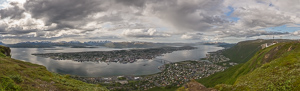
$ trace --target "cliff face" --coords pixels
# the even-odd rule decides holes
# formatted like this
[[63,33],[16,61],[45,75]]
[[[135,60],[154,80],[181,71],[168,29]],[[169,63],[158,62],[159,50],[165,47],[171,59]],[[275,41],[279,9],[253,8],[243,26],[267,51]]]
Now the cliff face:
[[9,47],[1,46],[0,47],[0,53],[3,53],[1,54],[0,55],[1,56],[6,56],[10,57],[11,56],[10,52],[11,54],[11,51]]

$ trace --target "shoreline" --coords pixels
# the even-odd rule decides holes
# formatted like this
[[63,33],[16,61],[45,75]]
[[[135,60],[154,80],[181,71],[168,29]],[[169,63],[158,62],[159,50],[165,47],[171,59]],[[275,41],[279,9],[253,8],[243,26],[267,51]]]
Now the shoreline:
[[[121,88],[123,88],[127,90],[133,90],[137,88],[144,87],[143,91],[144,90],[150,89],[154,87],[174,86],[176,87],[181,86],[192,79],[200,79],[204,77],[206,77],[213,74],[217,72],[223,71],[228,68],[228,67],[221,65],[220,65],[216,62],[211,61],[211,59],[209,59],[208,55],[212,55],[219,54],[220,51],[225,50],[225,49],[215,51],[211,52],[207,52],[207,53],[205,58],[201,58],[198,60],[187,60],[178,62],[174,62],[157,67],[162,71],[157,73],[146,75],[124,75],[120,76],[100,77],[88,77],[72,76],[72,78],[83,81],[88,83],[99,84],[107,86],[109,90],[115,90]],[[125,80],[119,80],[120,77],[125,78]],[[121,84],[124,86],[114,86],[117,84]],[[135,86],[131,86],[130,84],[136,84]],[[219,55],[215,57],[219,57],[221,55]],[[186,68],[185,65],[189,65]],[[179,73],[178,70],[182,70]],[[189,74],[187,75],[184,74]]]
[[[133,89],[126,89],[129,90],[133,90],[134,88],[145,87],[144,91],[145,90],[155,87],[174,86],[179,87],[177,86],[181,86],[192,79],[200,79],[204,77],[206,77],[213,74],[217,72],[223,71],[228,68],[211,63],[205,61],[197,60],[185,60],[187,61],[176,62],[168,64],[165,64],[165,69],[162,71],[154,74],[146,75],[131,76],[127,75],[120,76],[102,77],[90,77],[70,76],[74,79],[83,81],[88,83],[105,85],[106,86],[111,90],[113,90],[120,87],[114,85],[118,84],[122,84],[121,88],[125,88],[129,87]],[[131,86],[130,84],[136,84],[135,86]],[[120,78],[125,78],[122,80],[118,79]]]
[[[203,61],[212,63],[214,62],[209,61],[207,58],[207,56],[203,58],[199,58],[198,60],[187,60],[176,62],[168,62],[170,61],[166,62],[166,64],[160,66],[163,66],[167,64],[173,63],[177,63],[189,61]],[[154,75],[162,72],[163,71],[160,72],[146,75],[125,75],[111,76],[103,76],[106,77],[111,77],[126,76],[145,76]],[[206,55],[213,53],[215,53],[219,51],[222,51],[226,49],[226,47],[218,46],[224,48],[219,50],[209,52],[208,51]],[[82,76],[77,76],[79,77],[93,78],[104,77],[102,76],[94,77]],[[70,75],[72,76],[76,76],[77,75]],[[112,62],[115,63],[117,62]],[[115,49],[114,51],[116,51]],[[110,63],[109,61],[108,63]],[[158,67],[160,67],[159,65]]]
[[[181,75],[176,76],[177,79],[176,80],[171,82],[172,79],[163,81],[164,79],[174,78],[167,73],[168,72],[173,72],[170,74],[177,74],[176,70],[170,69],[168,70],[170,71],[164,71],[168,67],[164,67],[164,69],[160,69],[160,72],[150,74],[142,75],[126,75],[116,76],[96,77],[83,76],[69,75],[69,76],[78,80],[79,80],[90,83],[94,83],[104,85],[113,89],[116,87],[110,85],[114,85],[121,84],[126,86],[128,86],[124,88],[131,87],[137,87],[135,86],[129,86],[127,85],[134,84],[138,85],[138,87],[145,86],[146,88],[144,89],[148,89],[154,87],[168,86],[170,85],[175,86],[179,86],[190,80],[190,77],[187,75],[186,77]],[[175,67],[175,63],[176,64],[179,66],[179,64],[189,62],[187,63],[198,62],[200,63],[187,64],[201,67],[205,67],[202,65],[208,65],[203,72],[205,73],[201,73],[202,75],[199,73],[198,77],[194,76],[193,79],[197,79],[213,74],[214,72],[218,72],[215,70],[222,71],[223,71],[224,68],[216,69],[211,69],[208,67],[221,67],[211,63],[211,62],[206,60],[202,60],[204,56],[200,56],[202,57],[199,57],[194,60],[187,60],[178,62],[174,62],[167,64],[163,65],[165,64],[158,65],[157,64],[156,69],[158,69],[158,67],[169,65],[169,64]],[[196,70],[192,70],[186,69],[183,67],[177,67],[185,71],[181,71],[186,73],[183,74],[189,74],[187,73],[193,74],[194,71],[196,74],[197,70],[195,68],[191,68],[189,69],[194,69]],[[134,82],[141,82],[145,85],[140,85]],[[125,80],[119,80],[120,77],[125,77]],[[180,83],[176,83],[174,82],[179,80],[181,80],[181,82]],[[147,79],[152,79],[151,82],[147,82]],[[223,50],[224,48],[222,47],[221,49],[221,46],[218,50]],[[206,53],[201,55],[204,55],[209,53],[211,52],[204,52]],[[154,79],[158,79],[162,80],[163,82],[156,80]],[[144,64],[140,64],[141,67]],[[212,51],[216,51],[217,50],[212,50]],[[175,79],[175,75],[173,75],[174,77]],[[142,79],[146,78],[145,79],[145,80]],[[198,70],[199,71],[200,67]],[[149,83],[151,84],[146,84]]]

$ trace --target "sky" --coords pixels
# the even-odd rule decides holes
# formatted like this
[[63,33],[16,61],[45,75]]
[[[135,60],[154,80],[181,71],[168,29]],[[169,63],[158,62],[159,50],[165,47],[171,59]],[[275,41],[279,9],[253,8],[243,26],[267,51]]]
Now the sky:
[[7,43],[13,43],[29,41],[90,41],[109,40],[117,42],[126,41],[162,42],[172,43],[179,42],[187,43],[192,42],[223,42],[234,43],[245,40],[264,39],[280,38],[285,39],[298,39],[300,34],[300,0],[0,0],[0,41]]

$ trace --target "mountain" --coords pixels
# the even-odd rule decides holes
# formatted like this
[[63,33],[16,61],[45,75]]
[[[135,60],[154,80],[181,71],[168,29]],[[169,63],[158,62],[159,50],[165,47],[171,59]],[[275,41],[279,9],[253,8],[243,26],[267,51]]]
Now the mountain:
[[13,48],[51,48],[57,46],[69,47],[84,48],[87,46],[104,46],[104,44],[112,42],[110,41],[91,41],[85,42],[73,41],[67,42],[63,41],[59,42],[41,41],[37,41],[35,42],[22,42],[14,44],[5,44],[7,45],[3,44],[3,45]]
[[300,71],[300,41],[294,41],[290,42],[279,43],[275,45],[262,49],[255,53],[250,59],[250,60],[245,63],[238,65],[232,67],[222,72],[217,73],[206,78],[203,78],[197,81],[203,84],[207,87],[213,87],[218,90],[223,91],[241,91],[245,90],[262,91],[266,90],[279,91],[283,90],[286,91],[291,91],[300,90],[300,75],[299,77]]
[[227,69],[222,72],[219,72],[214,74],[210,76],[205,78],[199,79],[197,81],[208,87],[212,87],[218,84],[234,84],[237,78],[238,77],[247,73],[248,72],[239,72],[239,68],[242,66],[255,55],[255,53],[261,50],[261,45],[267,43],[271,43],[275,41],[281,43],[290,42],[294,40],[277,39],[273,40],[267,40],[257,39],[259,40],[255,40],[243,41],[238,43],[234,46],[228,49],[222,50],[222,54],[231,60],[227,62],[235,62],[240,64]]
[[6,45],[4,43],[0,41],[0,45]]
[[112,48],[153,48],[169,46],[188,46],[195,45],[195,43],[161,43],[143,42],[115,42],[109,41],[105,40],[107,41],[90,41],[86,42],[74,41],[65,42],[67,41],[54,42],[46,41],[26,42],[22,42],[14,44],[1,44],[1,42],[0,41],[0,45],[4,45],[13,48],[51,48],[59,46],[62,47],[82,48],[93,48],[101,46]]
[[243,90],[254,90],[258,91],[265,90],[272,90],[272,91],[276,90],[283,91],[281,90],[289,91],[293,91],[300,90],[300,75],[299,77],[300,71],[300,42],[296,41],[298,42],[280,43],[275,45],[261,50],[254,55],[249,61],[239,68],[238,73],[247,73],[244,75],[242,75],[237,78],[233,85],[229,85],[221,84],[214,87],[220,90],[230,90],[230,91],[234,90],[238,91]]
[[284,42],[289,42],[294,40],[280,39],[276,39],[272,40],[256,39],[258,40],[253,40],[243,41],[238,43],[234,46],[230,48],[226,49],[223,51],[222,52],[223,55],[230,59],[229,63],[230,62],[240,63],[244,63],[248,61],[255,53],[261,49],[261,45],[266,43],[279,42],[279,43]]
[[10,58],[10,50],[8,47],[0,46],[0,91],[20,91],[18,90],[27,91],[41,91],[45,90],[60,91],[79,91],[77,90],[84,91],[106,91],[107,89],[98,85],[85,83],[74,79],[70,78],[70,75],[62,75],[54,73],[47,71],[46,67],[39,65]]

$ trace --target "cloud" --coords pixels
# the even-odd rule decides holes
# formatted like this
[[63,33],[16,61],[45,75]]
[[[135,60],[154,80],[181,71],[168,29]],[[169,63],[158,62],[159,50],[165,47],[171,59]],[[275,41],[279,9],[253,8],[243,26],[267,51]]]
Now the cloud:
[[[79,36],[83,39],[105,38],[107,39],[116,37],[121,40],[148,38],[157,39],[157,38],[169,40],[173,40],[178,39],[194,41],[196,40],[203,41],[216,38],[234,37],[238,38],[247,37],[251,37],[267,35],[286,35],[294,31],[283,30],[283,32],[270,31],[266,31],[266,28],[275,27],[286,25],[288,27],[297,27],[300,23],[299,0],[291,0],[287,1],[279,0],[250,0],[244,1],[238,0],[75,0],[8,0],[8,2],[1,5],[0,12],[1,19],[0,22],[0,34],[4,35],[25,36],[29,34],[34,34],[36,39],[43,38],[47,38],[57,40],[54,38],[59,37],[62,41],[64,36],[71,39],[72,36]],[[229,11],[233,13],[226,15]],[[233,22],[232,18],[237,18]]]
[[182,39],[193,40],[199,40],[203,39],[203,34],[201,33],[194,33],[192,34],[185,34],[181,36]]
[[183,32],[186,31],[206,31],[211,28],[218,25],[228,22],[227,20],[223,19],[222,18],[224,6],[223,7],[222,2],[224,0],[170,0],[159,0],[159,3],[158,1],[153,4],[149,4],[146,8],[151,8],[147,11],[155,14],[153,15],[157,17],[158,17],[171,25],[171,26],[168,27],[174,27],[175,30]]
[[281,13],[277,10],[273,8],[269,8],[266,6],[260,6],[263,8],[255,7],[257,8],[242,7],[235,10],[237,11],[233,14],[236,16],[238,16],[242,19],[237,23],[240,24],[244,27],[249,28],[256,28],[254,27],[262,28],[271,27],[280,26],[286,24],[293,23],[291,17],[292,16],[287,16],[283,13]]
[[296,31],[290,34],[295,35],[300,35],[300,30],[299,30],[297,31]]
[[122,39],[118,36],[102,36],[98,37],[91,37],[88,39],[99,39],[97,40],[106,39]]
[[[4,35],[0,36],[1,41],[2,40],[9,40],[7,39],[12,40],[18,40],[18,42],[30,41],[35,40],[43,41],[52,40],[62,39],[63,38],[74,37],[74,35],[70,36],[71,35],[63,36],[53,37],[49,38],[43,37],[36,37],[36,35],[34,34],[25,34],[23,35],[8,35],[2,36]],[[21,41],[20,40],[21,38]]]
[[291,27],[300,28],[300,24],[287,24],[287,27]]
[[146,4],[144,3],[148,0],[114,0],[118,3],[121,3],[125,5],[132,6],[142,7]]
[[[288,25],[299,24],[300,15],[297,11],[297,13],[293,13],[296,9],[300,9],[300,7],[296,6],[292,6],[293,4],[289,5],[288,7],[287,2],[287,1],[269,0],[266,1],[262,0],[250,0],[244,1],[228,0],[224,0],[224,5],[228,7],[232,7],[234,10],[232,14],[230,15],[233,17],[238,17],[239,19],[235,22],[233,22],[219,26],[214,29],[214,32],[218,32],[220,36],[224,37],[238,37],[236,38],[245,37],[251,37],[265,35],[287,35],[289,31],[287,30],[282,31],[284,32],[277,32],[275,31],[271,32],[264,30],[267,28],[272,27],[276,27],[284,25]],[[294,0],[290,1],[288,1],[288,3],[297,3],[300,1]]]
[[159,32],[156,31],[158,30],[151,28],[149,29],[128,29],[123,31],[122,34],[127,37],[143,38],[147,38],[160,37],[170,37],[171,35],[167,33]]
[[50,0],[52,1],[44,0],[29,0],[31,1],[27,1],[24,5],[24,8],[28,11],[29,11],[33,18],[39,19],[43,19],[46,25],[49,25],[53,23],[58,24],[59,29],[60,28],[66,28],[64,27],[71,28],[77,27],[75,26],[79,24],[83,24],[86,22],[78,22],[83,20],[86,18],[90,15],[99,12],[107,10],[107,7],[104,2],[97,0],[75,0],[77,1],[71,0]]
[[269,35],[286,35],[291,33],[287,32],[275,32],[277,31],[273,32],[275,31],[272,32],[272,31],[256,30],[249,30],[245,31],[236,31],[238,32],[234,31],[228,31],[216,32],[220,35],[218,36],[223,38],[226,37],[252,37],[256,36]]
[[26,11],[17,5],[20,3],[14,2],[10,2],[10,4],[12,7],[11,8],[1,9],[0,12],[1,19],[7,18],[16,19],[20,19],[24,17],[23,13]]

